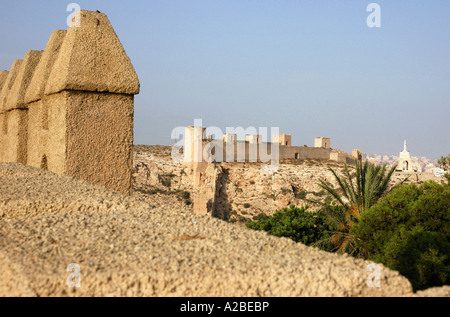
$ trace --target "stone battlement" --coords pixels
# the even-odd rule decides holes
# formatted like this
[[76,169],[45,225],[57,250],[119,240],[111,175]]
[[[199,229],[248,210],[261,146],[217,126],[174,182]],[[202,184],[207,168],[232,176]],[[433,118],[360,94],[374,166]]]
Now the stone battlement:
[[9,71],[0,71],[0,162],[16,162],[70,176],[104,186],[120,193],[131,194],[131,184],[134,105],[134,95],[139,93],[140,87],[139,80],[131,62],[105,14],[99,12],[82,10],[77,13],[80,19],[76,24],[72,22],[67,30],[54,30],[43,51],[29,50],[23,60],[16,60]]

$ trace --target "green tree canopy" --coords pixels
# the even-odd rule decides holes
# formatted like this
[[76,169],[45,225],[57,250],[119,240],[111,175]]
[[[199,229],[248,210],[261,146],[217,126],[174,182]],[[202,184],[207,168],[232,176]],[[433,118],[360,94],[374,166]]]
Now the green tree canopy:
[[433,181],[429,181],[419,186],[412,184],[400,186],[385,197],[377,204],[373,206],[362,214],[358,223],[354,224],[349,233],[353,234],[357,248],[365,249],[365,253],[369,259],[383,264],[392,269],[397,270],[411,281],[414,289],[419,289],[446,284],[450,283],[450,187],[446,185],[441,185]]
[[299,208],[293,205],[289,206],[291,207],[278,210],[273,216],[262,216],[257,222],[253,221],[247,224],[247,227],[256,230],[261,230],[278,237],[286,237],[306,245],[310,245],[329,234],[330,228],[325,222],[323,218],[307,211],[308,206]]

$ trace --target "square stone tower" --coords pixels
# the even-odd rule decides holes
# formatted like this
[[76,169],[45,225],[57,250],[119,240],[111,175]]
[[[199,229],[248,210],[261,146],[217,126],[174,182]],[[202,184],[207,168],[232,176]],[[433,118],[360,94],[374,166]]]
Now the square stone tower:
[[290,134],[274,134],[273,137],[274,142],[276,142],[283,146],[292,146],[292,135]]
[[233,144],[237,142],[237,134],[228,133],[224,133],[226,134],[223,134],[222,139],[223,137],[223,142],[226,143],[231,143]]
[[324,148],[328,149],[331,148],[331,140],[330,138],[322,137],[317,137],[316,139],[315,137],[314,147],[319,148]]
[[359,149],[353,149],[352,152],[352,157],[356,160],[362,160],[360,161],[364,160],[364,156],[362,151]]

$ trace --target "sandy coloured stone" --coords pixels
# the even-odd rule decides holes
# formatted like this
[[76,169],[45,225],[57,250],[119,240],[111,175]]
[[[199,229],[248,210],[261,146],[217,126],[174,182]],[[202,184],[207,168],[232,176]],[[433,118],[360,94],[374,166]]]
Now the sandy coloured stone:
[[58,30],[54,31],[48,41],[44,51],[29,51],[23,60],[16,61],[10,71],[1,73],[3,85],[0,95],[0,151],[0,162],[17,162],[99,184],[117,192],[130,195],[132,191],[132,159],[134,104],[134,94],[139,93],[139,81],[132,64],[105,14],[95,11],[83,11],[74,14],[80,17],[80,25],[72,24],[67,31]]
[[134,96],[122,94],[91,93],[70,91],[65,91],[54,96],[53,106],[57,107],[59,102],[66,103],[65,145],[66,153],[64,174],[89,181],[95,184],[101,184],[110,189],[125,194],[131,194],[132,190],[133,138]]
[[1,91],[3,86],[5,82],[9,72],[7,71],[0,71],[0,93]]
[[17,77],[13,84],[6,100],[4,109],[7,110],[26,108],[25,101],[25,94],[33,76],[35,70],[38,63],[41,58],[43,51],[34,51],[30,50],[26,54],[22,64],[17,75]]
[[66,90],[70,90],[117,93],[134,95],[139,93],[140,86],[138,78],[132,64],[109,21],[105,14],[94,11],[81,10],[79,27],[73,22],[68,30],[46,86],[45,94],[51,94]]
[[2,120],[0,135],[0,162],[18,162],[26,165],[27,155],[26,149],[27,145],[27,116],[26,109],[14,109],[3,113],[0,117],[1,122]]
[[55,62],[64,39],[67,32],[66,30],[55,30],[50,37],[41,58],[39,63],[36,68],[33,76],[26,92],[24,100],[26,104],[39,100],[44,96],[45,88],[48,78]]
[[6,111],[4,110],[6,100],[19,72],[20,68],[22,64],[23,60],[15,60],[5,80],[2,88],[0,92],[0,112]]

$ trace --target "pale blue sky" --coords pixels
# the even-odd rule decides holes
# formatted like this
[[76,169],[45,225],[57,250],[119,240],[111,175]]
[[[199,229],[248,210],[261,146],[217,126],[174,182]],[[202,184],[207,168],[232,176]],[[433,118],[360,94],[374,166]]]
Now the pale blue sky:
[[[332,137],[332,146],[348,151],[359,147],[363,152],[397,154],[402,150],[405,137],[412,155],[439,157],[450,153],[449,125],[450,117],[450,0],[411,1],[253,0],[194,0],[100,1],[77,1],[82,9],[99,10],[106,13],[133,63],[141,82],[141,93],[135,98],[135,144],[174,144],[170,139],[172,128],[194,124],[194,118],[201,118],[205,126],[216,126],[225,131],[225,127],[279,127],[281,132],[292,133],[294,145],[313,145],[314,136]],[[9,69],[15,59],[22,59],[29,49],[43,49],[53,29],[66,29],[67,6],[71,1],[2,1],[0,9],[0,69]],[[381,28],[368,28],[366,7],[371,1],[381,4]]]

